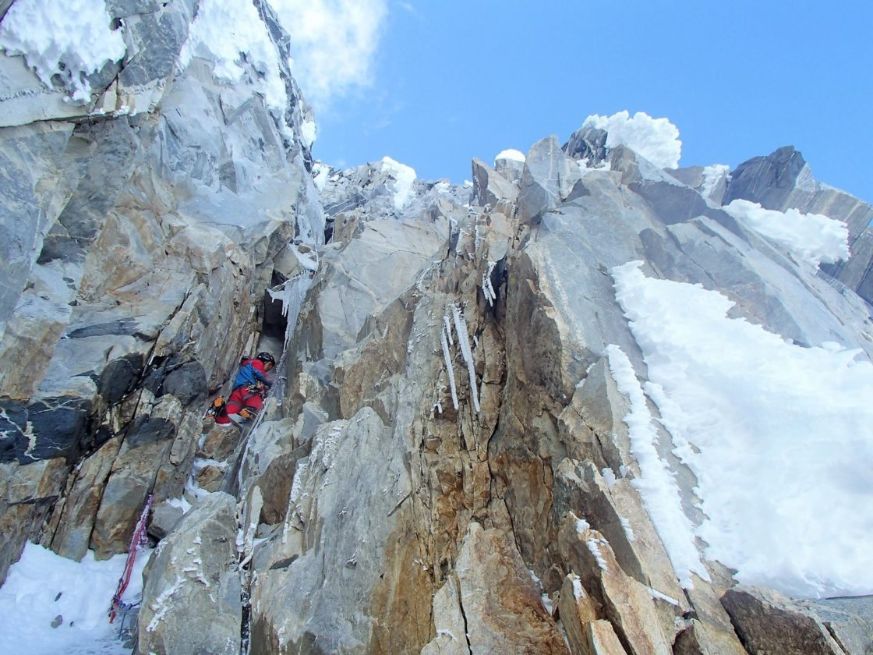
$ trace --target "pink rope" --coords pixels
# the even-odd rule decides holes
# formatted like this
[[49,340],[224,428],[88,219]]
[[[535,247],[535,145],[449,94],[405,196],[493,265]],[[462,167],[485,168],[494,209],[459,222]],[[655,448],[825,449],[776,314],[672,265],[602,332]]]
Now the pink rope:
[[145,543],[146,539],[145,533],[147,520],[153,499],[153,495],[149,494],[131,539],[127,559],[123,573],[119,581],[116,592],[112,600],[112,604],[109,614],[109,622],[113,623],[117,615],[117,611],[122,605],[121,599],[129,583],[134,566],[138,549]]

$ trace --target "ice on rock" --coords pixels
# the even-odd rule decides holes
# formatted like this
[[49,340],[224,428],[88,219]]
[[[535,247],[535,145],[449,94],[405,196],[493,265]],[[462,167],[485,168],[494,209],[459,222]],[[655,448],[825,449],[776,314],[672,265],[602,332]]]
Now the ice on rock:
[[456,332],[458,336],[458,342],[468,371],[472,398],[474,407],[476,414],[480,411],[478,392],[474,362],[467,329],[466,324],[457,305],[453,305],[452,310]]

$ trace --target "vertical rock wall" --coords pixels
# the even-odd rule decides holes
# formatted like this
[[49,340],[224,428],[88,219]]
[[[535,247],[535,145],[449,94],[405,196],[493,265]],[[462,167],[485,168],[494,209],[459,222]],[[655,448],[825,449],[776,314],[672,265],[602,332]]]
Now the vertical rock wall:
[[[207,394],[223,385],[244,349],[256,346],[264,289],[272,284],[274,259],[295,237],[316,244],[322,239],[323,221],[308,168],[310,157],[299,128],[311,118],[291,77],[284,77],[290,103],[283,114],[267,107],[256,83],[260,74],[251,68],[241,83],[229,84],[215,77],[213,61],[195,56],[186,66],[179,56],[199,13],[196,0],[168,2],[110,2],[105,6],[126,42],[125,58],[89,79],[92,92],[85,102],[69,101],[64,86],[45,87],[28,68],[23,56],[0,56],[0,70],[12,87],[0,102],[0,157],[4,172],[0,187],[0,235],[4,250],[0,296],[0,453],[3,463],[3,486],[11,489],[0,504],[0,521],[9,526],[0,537],[0,580],[27,538],[40,539],[63,555],[79,559],[90,547],[102,558],[126,550],[132,528],[148,492],[159,500],[180,496],[192,466]],[[282,61],[287,61],[287,39],[266,4],[256,3]]]

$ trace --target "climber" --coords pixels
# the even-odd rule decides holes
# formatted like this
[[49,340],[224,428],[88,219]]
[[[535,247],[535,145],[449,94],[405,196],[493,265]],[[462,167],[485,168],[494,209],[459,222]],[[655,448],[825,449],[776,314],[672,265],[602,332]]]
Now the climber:
[[260,352],[253,358],[242,357],[239,368],[233,384],[233,390],[260,381],[268,388],[272,386],[273,381],[272,376],[268,375],[269,371],[275,366],[275,360],[272,354],[268,352]]
[[214,414],[215,422],[220,425],[229,425],[233,423],[239,426],[245,425],[253,420],[258,411],[262,408],[267,391],[266,385],[262,381],[257,381],[253,384],[240,386],[233,391],[226,402]]

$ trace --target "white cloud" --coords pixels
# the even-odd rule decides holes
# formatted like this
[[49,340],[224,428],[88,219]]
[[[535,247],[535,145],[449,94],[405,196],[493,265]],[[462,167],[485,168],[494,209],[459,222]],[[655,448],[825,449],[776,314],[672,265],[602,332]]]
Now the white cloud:
[[387,11],[387,0],[271,0],[283,25],[290,35],[294,75],[306,98],[318,110],[328,105],[333,98],[344,94],[357,87],[364,87],[370,84],[375,56]]
[[666,118],[653,118],[644,112],[636,112],[631,118],[627,110],[609,116],[595,115],[587,117],[582,127],[592,127],[608,131],[606,146],[610,148],[619,145],[625,145],[661,168],[676,168],[680,159],[681,147],[678,128]]

